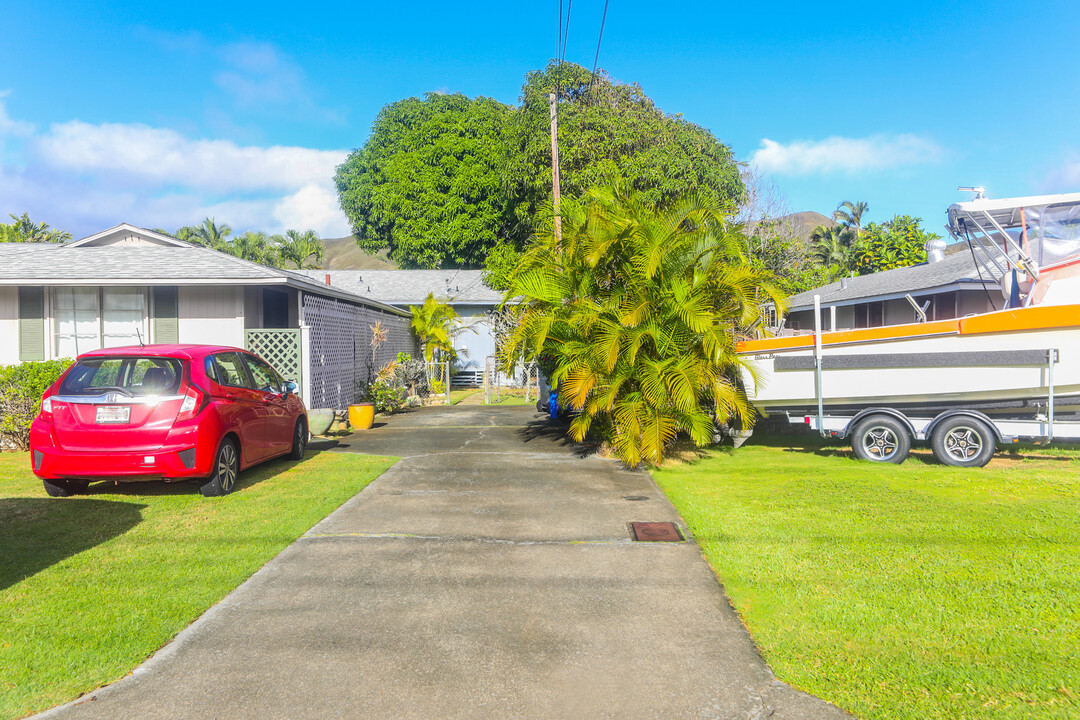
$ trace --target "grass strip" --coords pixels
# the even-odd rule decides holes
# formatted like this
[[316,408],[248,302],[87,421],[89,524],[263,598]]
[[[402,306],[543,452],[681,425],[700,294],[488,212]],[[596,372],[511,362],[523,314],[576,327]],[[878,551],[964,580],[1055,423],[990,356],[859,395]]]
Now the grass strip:
[[62,703],[124,676],[316,523],[390,467],[396,458],[310,451],[303,462],[273,461],[241,474],[238,490],[222,498],[203,498],[193,484],[147,483],[91,486],[87,495],[70,498],[49,498],[30,471],[26,453],[0,454],[0,669],[0,718],[15,718]]
[[1001,456],[981,470],[939,466],[929,453],[919,453],[900,466],[862,462],[840,449],[779,444],[710,451],[699,460],[660,469],[653,476],[686,521],[768,661],[781,679],[868,719],[1075,718],[1080,715],[1080,469],[1076,450]]

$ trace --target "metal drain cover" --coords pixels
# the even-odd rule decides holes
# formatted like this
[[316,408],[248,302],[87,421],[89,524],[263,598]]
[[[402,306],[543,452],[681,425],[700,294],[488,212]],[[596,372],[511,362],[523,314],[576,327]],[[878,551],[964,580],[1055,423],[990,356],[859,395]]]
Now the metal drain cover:
[[632,537],[637,541],[658,542],[682,542],[683,538],[677,526],[670,522],[631,522]]
[[623,499],[627,501],[645,501],[649,500],[649,496],[637,495],[630,495],[626,496],[623,496]]

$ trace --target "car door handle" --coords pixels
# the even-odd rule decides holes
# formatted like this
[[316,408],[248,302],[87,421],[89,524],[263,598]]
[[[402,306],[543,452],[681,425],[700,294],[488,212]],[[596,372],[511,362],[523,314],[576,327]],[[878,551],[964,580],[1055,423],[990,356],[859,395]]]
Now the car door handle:
[[223,397],[228,400],[235,400],[239,397],[234,393],[225,393]]

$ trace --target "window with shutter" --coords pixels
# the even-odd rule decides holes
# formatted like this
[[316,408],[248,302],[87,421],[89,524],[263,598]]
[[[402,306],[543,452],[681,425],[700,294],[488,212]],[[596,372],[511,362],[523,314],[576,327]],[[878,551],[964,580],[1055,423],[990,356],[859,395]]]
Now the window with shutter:
[[19,361],[41,361],[45,359],[44,293],[44,289],[40,287],[20,287],[18,292],[19,300]]
[[175,286],[153,287],[153,343],[179,343],[178,324],[178,292]]

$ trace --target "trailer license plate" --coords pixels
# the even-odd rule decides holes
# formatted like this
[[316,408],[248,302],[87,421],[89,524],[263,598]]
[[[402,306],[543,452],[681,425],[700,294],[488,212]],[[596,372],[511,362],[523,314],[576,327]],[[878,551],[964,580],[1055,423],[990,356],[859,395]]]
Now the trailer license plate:
[[100,424],[113,423],[128,423],[130,419],[130,406],[98,406],[96,409],[96,422]]

